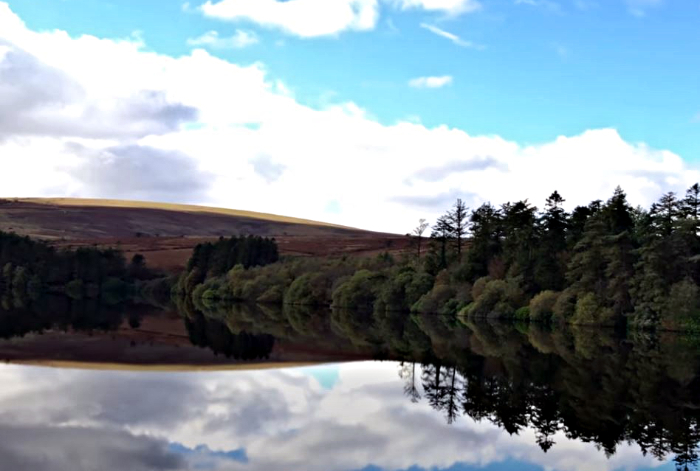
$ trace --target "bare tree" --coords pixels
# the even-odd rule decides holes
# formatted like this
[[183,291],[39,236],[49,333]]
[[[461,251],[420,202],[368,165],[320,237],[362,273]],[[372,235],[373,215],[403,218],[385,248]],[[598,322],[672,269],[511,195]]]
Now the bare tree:
[[417,236],[418,244],[418,256],[420,259],[421,249],[421,243],[422,237],[425,231],[429,226],[429,225],[425,219],[420,219],[417,227],[413,230],[412,234]]

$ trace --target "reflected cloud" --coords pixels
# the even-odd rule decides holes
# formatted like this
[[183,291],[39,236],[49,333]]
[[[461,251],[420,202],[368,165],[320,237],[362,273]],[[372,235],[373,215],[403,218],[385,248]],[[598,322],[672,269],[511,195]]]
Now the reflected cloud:
[[145,373],[110,371],[84,371],[4,365],[0,367],[0,383],[10,385],[0,392],[0,461],[12,470],[48,470],[113,469],[152,470],[169,469],[343,471],[359,469],[403,470],[408,469],[469,469],[491,465],[491,469],[516,469],[507,463],[519,462],[517,469],[544,469],[575,471],[649,468],[662,464],[650,457],[643,457],[636,445],[622,445],[610,459],[592,444],[566,438],[561,432],[555,437],[557,445],[547,455],[536,445],[535,432],[528,428],[513,436],[489,422],[477,422],[465,415],[452,426],[424,400],[414,404],[405,397],[399,365],[393,362],[360,362],[322,367],[256,371],[186,373]]

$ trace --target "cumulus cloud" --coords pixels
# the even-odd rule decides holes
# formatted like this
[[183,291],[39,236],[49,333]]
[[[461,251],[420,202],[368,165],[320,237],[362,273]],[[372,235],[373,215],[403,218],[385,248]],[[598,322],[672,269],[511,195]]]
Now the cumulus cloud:
[[437,212],[449,207],[459,198],[465,201],[475,201],[476,195],[454,188],[451,190],[437,194],[431,194],[423,195],[419,194],[401,195],[391,198],[391,201],[404,205],[413,206],[427,210],[431,212]]
[[409,81],[409,86],[416,88],[440,88],[447,85],[451,84],[453,80],[452,76],[447,75],[445,76],[431,76],[414,78]]
[[418,9],[429,12],[440,12],[452,16],[473,12],[481,9],[481,4],[475,0],[299,0],[222,0],[216,1],[208,0],[198,8],[205,16],[230,21],[248,21],[266,27],[279,29],[289,34],[305,38],[328,36],[334,36],[345,31],[362,31],[373,30],[377,25],[380,15],[380,3],[401,10],[411,10]]
[[167,132],[177,129],[180,124],[195,119],[197,109],[169,100],[163,91],[142,88],[131,90],[127,93],[93,93],[89,84],[82,83],[67,71],[48,63],[2,37],[3,15],[8,15],[7,7],[0,2],[0,49],[4,52],[0,57],[0,136],[21,135],[64,136],[98,138],[123,137],[136,137]]
[[440,181],[456,173],[483,170],[490,168],[497,168],[506,171],[507,165],[490,156],[475,156],[469,159],[451,161],[439,166],[421,168],[415,174],[413,180],[420,180],[430,182]]
[[428,11],[438,11],[447,13],[453,15],[472,12],[481,9],[481,4],[475,0],[387,0],[390,2],[404,10],[418,8]]
[[205,197],[210,175],[197,169],[197,162],[185,154],[172,150],[163,150],[146,146],[132,145],[110,147],[101,149],[90,149],[77,143],[71,142],[66,144],[68,152],[80,158],[78,163],[71,168],[65,168],[68,174],[74,177],[82,186],[82,191],[87,195],[119,199],[137,199],[158,200],[170,202],[187,201],[197,201]]
[[31,426],[0,424],[0,460],[5,468],[20,471],[69,471],[95,469],[113,470],[126,469],[135,471],[186,470],[190,467],[182,456],[168,450],[164,441],[145,436],[135,436],[125,431],[117,431],[105,429],[97,430],[79,427],[54,427],[38,425]]
[[202,46],[211,47],[217,49],[241,49],[258,43],[260,41],[254,32],[242,30],[237,30],[231,37],[221,37],[217,31],[209,31],[196,38],[191,38],[187,40],[187,44],[191,46]]
[[[388,125],[374,119],[370,112],[351,102],[328,101],[315,108],[299,103],[288,86],[268,74],[263,63],[241,66],[216,57],[201,48],[176,58],[147,51],[140,38],[102,39],[90,36],[72,37],[61,31],[33,32],[4,3],[0,2],[0,74],[9,73],[0,83],[0,155],[13,163],[0,175],[1,196],[80,196],[179,201],[290,215],[377,230],[405,233],[420,217],[435,218],[451,205],[446,198],[470,196],[470,205],[489,200],[495,204],[526,198],[539,206],[554,189],[562,193],[569,208],[611,195],[614,187],[621,184],[633,204],[648,205],[666,191],[682,192],[700,178],[699,171],[674,153],[625,140],[615,129],[593,129],[528,146],[493,135],[481,136],[443,125],[428,127],[413,118]],[[328,212],[329,200],[342,203],[342,212]],[[9,106],[16,110],[16,120],[6,114]],[[47,76],[56,87],[42,87]]]
[[379,17],[378,0],[339,0],[335,1],[317,0],[292,0],[288,1],[268,0],[222,0],[213,3],[209,0],[199,8],[205,16],[227,20],[245,20],[256,23],[262,26],[278,28],[288,33],[302,37],[312,37],[333,35],[346,30],[360,31],[373,29],[376,25]]
[[462,47],[472,48],[479,49],[484,49],[484,46],[473,43],[473,42],[464,40],[458,36],[454,34],[439,28],[431,24],[421,23],[420,26],[425,29],[426,29],[434,34],[447,39],[451,41],[455,44]]

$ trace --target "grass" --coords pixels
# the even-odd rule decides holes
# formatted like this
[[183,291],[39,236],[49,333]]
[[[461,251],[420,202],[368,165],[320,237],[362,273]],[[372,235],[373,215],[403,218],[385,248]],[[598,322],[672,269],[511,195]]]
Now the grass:
[[123,200],[107,199],[67,198],[15,198],[11,201],[39,204],[63,206],[102,207],[130,208],[154,209],[181,212],[204,213],[251,218],[279,222],[350,229],[357,229],[351,227],[293,217],[242,210],[194,205]]

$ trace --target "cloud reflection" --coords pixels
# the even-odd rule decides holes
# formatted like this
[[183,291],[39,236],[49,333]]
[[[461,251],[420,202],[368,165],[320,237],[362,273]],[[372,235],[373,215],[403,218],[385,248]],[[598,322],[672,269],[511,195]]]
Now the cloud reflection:
[[[644,458],[636,445],[621,445],[615,455],[608,458],[592,444],[568,439],[561,432],[556,438],[557,446],[545,455],[536,444],[533,430],[512,436],[489,422],[476,422],[465,416],[451,426],[425,402],[412,403],[405,397],[397,363],[362,362],[321,367],[255,371],[179,373],[154,373],[111,371],[86,371],[3,365],[0,371],[0,460],[6,470],[186,470],[203,469],[220,470],[253,469],[257,470],[342,471],[365,469],[397,470],[414,469],[540,469],[567,471],[646,469],[663,465],[649,456]],[[317,379],[336,376],[334,382],[322,385]]]

